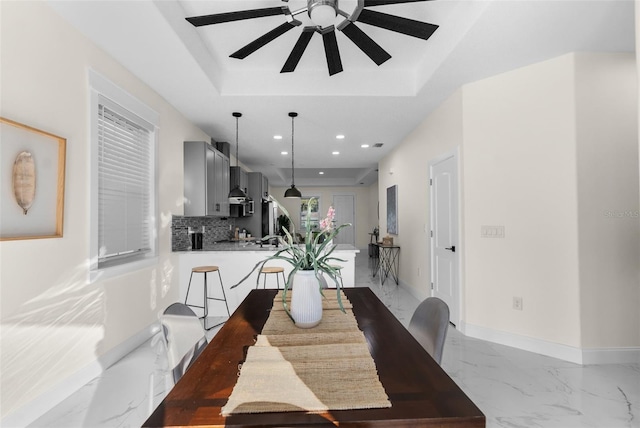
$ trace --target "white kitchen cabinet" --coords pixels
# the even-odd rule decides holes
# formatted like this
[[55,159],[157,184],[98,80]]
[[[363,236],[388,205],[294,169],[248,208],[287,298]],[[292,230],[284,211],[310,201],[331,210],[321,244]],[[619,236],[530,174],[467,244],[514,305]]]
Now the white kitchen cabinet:
[[225,217],[229,216],[229,205],[228,201],[229,185],[229,158],[206,142],[200,141],[189,141],[184,143],[184,216],[214,216]]

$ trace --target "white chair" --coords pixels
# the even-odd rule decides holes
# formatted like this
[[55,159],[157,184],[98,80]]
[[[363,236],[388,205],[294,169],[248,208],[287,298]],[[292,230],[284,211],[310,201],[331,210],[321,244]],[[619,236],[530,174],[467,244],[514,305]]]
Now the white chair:
[[431,355],[438,364],[441,364],[442,355],[450,317],[448,305],[441,299],[434,297],[429,297],[422,302],[416,309],[410,321],[408,329],[425,350]]
[[172,369],[173,377],[176,384],[208,344],[203,328],[197,316],[192,309],[182,303],[174,303],[167,308],[161,317],[161,321],[163,334],[167,346],[169,367]]

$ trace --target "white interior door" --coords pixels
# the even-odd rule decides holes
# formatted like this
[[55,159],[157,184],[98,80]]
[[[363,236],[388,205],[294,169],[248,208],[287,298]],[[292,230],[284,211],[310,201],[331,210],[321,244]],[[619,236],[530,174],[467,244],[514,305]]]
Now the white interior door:
[[450,311],[450,319],[453,324],[458,325],[460,318],[460,299],[458,267],[460,250],[459,245],[458,220],[458,190],[457,157],[456,153],[450,153],[430,163],[430,185],[431,249],[431,269],[432,295],[441,299],[448,304]]
[[333,206],[336,212],[335,219],[335,224],[340,225],[346,223],[351,223],[352,227],[344,227],[333,240],[334,244],[347,244],[355,246],[355,195],[333,195]]

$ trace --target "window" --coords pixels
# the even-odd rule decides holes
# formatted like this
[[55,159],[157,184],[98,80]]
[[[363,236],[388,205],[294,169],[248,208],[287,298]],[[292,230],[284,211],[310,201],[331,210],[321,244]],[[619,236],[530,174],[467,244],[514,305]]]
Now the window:
[[124,91],[95,72],[90,72],[91,100],[91,226],[91,280],[123,273],[149,265],[154,262],[157,254],[156,211],[156,146],[157,114]]

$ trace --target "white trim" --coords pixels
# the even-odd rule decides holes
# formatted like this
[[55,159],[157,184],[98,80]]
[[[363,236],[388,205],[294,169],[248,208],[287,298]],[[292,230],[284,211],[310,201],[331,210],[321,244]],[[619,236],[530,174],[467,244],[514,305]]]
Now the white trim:
[[[90,201],[89,241],[89,258],[88,279],[89,283],[93,283],[100,279],[106,279],[121,275],[152,266],[157,263],[159,251],[158,233],[159,203],[159,155],[159,123],[160,115],[128,92],[124,90],[94,70],[89,68],[87,72],[89,89],[89,140],[90,144],[88,168]],[[153,173],[152,181],[153,189],[150,205],[153,223],[150,235],[152,251],[143,259],[107,268],[98,268],[98,198],[93,196],[98,194],[98,153],[96,149],[98,122],[98,107],[101,102],[101,98],[106,98],[109,102],[121,107],[145,121],[153,135],[153,139],[151,152]]]
[[155,322],[150,325],[88,364],[37,397],[4,417],[0,421],[0,427],[21,427],[28,426],[91,381],[102,374],[102,372],[147,341],[156,334],[160,332],[160,322]]
[[[402,288],[409,294],[419,302],[421,302],[430,296],[430,287],[427,293],[420,293],[420,291],[413,287],[412,287],[401,279],[400,278],[398,286]],[[391,286],[395,286],[391,277]],[[384,286],[387,286],[387,281]],[[389,278],[386,279],[389,281]]]
[[625,348],[611,348],[589,349],[582,349],[582,356],[583,364],[587,365],[596,364],[617,364],[640,363],[640,347],[627,347]]
[[[159,258],[156,251],[156,254],[140,260],[105,268],[95,269],[89,269],[89,278],[91,284],[99,280],[104,280],[127,274],[141,269],[154,267],[158,264]],[[91,261],[95,262],[91,266],[97,265],[97,255],[96,259]]]
[[155,127],[159,127],[159,113],[152,109],[132,95],[121,88],[99,73],[92,69],[88,69],[89,85],[91,89],[103,94],[108,94],[106,98],[115,99],[119,105],[129,111],[134,113],[144,120],[148,122]]
[[616,348],[584,349],[538,339],[461,322],[461,331],[467,336],[544,355],[582,365],[593,364],[612,364],[637,363],[640,359],[640,347]]

